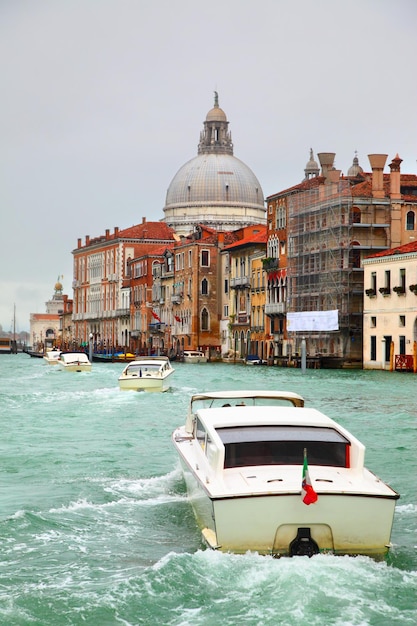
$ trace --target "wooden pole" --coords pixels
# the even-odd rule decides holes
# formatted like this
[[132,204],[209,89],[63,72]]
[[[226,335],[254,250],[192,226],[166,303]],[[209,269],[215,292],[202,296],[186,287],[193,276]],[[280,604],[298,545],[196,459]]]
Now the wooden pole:
[[390,348],[390,371],[393,371],[394,369],[394,343],[395,342],[391,341]]

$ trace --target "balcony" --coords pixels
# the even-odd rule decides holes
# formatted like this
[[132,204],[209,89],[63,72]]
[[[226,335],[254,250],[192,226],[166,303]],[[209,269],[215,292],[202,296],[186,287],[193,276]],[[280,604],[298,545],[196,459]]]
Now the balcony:
[[235,277],[230,279],[230,287],[234,289],[239,288],[249,288],[250,286],[250,276],[241,276],[239,277]]
[[263,269],[267,272],[273,271],[279,268],[279,259],[268,257],[266,258],[262,260]]
[[88,320],[99,319],[99,313],[95,311],[94,312],[88,311],[84,314],[84,318]]
[[183,298],[182,294],[172,294],[171,297],[171,303],[174,304],[179,304],[182,302],[182,298]]
[[245,325],[249,324],[250,320],[250,316],[244,313],[239,313],[236,315],[234,314],[230,315],[230,321],[232,325],[238,325],[245,324]]
[[270,316],[275,315],[281,315],[286,313],[286,303],[284,302],[279,302],[275,303],[271,303],[265,304],[265,314]]
[[165,330],[166,323],[161,323],[157,322],[159,323],[150,323],[149,326],[149,332],[152,334],[156,334],[163,333]]
[[119,308],[121,309],[117,309],[116,313],[117,317],[130,317],[130,309],[128,308]]

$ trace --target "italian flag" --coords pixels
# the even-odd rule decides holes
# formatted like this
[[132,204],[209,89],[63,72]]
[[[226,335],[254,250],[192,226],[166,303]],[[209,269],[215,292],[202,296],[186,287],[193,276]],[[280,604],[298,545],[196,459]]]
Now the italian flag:
[[307,451],[305,447],[304,452],[304,458],[302,478],[302,482],[301,495],[303,502],[307,505],[314,503],[318,500],[318,496],[313,487],[312,486],[309,474],[307,458]]

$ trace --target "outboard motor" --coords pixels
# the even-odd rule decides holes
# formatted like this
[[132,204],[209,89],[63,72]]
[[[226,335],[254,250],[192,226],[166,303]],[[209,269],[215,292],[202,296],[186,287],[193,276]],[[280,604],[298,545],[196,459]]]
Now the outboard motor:
[[319,553],[319,548],[316,542],[312,539],[311,534],[310,528],[306,527],[300,527],[294,540],[290,543],[289,548],[289,552],[290,556],[306,556],[310,557],[314,555]]

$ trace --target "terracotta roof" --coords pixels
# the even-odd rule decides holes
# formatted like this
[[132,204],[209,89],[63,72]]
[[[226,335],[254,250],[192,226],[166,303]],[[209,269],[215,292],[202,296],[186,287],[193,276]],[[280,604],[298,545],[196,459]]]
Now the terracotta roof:
[[224,248],[226,250],[235,249],[249,245],[259,243],[265,243],[266,245],[267,239],[267,230],[265,226],[260,226],[259,232],[255,233],[250,233],[246,236],[232,243]]
[[145,222],[122,230],[118,234],[117,238],[129,238],[161,240],[166,239],[173,240],[175,231],[164,222]]
[[162,244],[140,243],[134,245],[135,254],[134,255],[134,259],[138,259],[145,256],[162,256],[167,248],[172,248],[174,244]]
[[383,251],[367,257],[365,258],[374,258],[388,256],[406,254],[410,253],[417,252],[417,241],[413,241],[398,247]]
[[267,201],[272,199],[276,196],[280,196],[282,195],[289,194],[296,191],[304,191],[315,188],[324,183],[325,179],[323,176],[319,176],[303,181],[298,184],[277,193],[271,195],[266,198]]
[[[352,177],[341,176],[340,180],[350,180],[352,184],[351,189],[352,196],[357,197],[372,197],[372,173],[364,172],[354,180]],[[305,191],[316,188],[325,183],[325,179],[322,175],[304,181],[291,187],[271,195],[266,198],[267,202],[272,200],[278,196],[288,195],[295,192]],[[417,175],[411,174],[400,174],[400,183],[402,187],[417,188]],[[387,173],[383,175],[384,196],[389,197],[390,193],[390,178],[391,174]],[[403,198],[409,201],[417,201],[417,196],[402,195]]]

